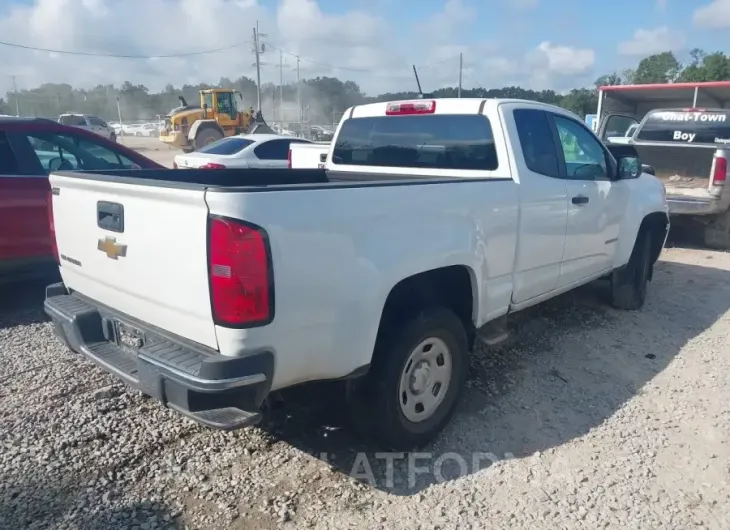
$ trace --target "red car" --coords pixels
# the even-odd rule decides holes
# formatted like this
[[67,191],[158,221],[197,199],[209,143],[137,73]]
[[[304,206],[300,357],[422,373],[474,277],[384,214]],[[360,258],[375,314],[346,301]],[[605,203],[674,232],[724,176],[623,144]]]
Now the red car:
[[27,275],[33,276],[48,270],[55,265],[55,246],[50,234],[49,203],[50,189],[47,176],[52,170],[88,170],[153,168],[164,169],[161,165],[124,146],[82,129],[63,125],[47,119],[33,118],[0,117],[0,281]]

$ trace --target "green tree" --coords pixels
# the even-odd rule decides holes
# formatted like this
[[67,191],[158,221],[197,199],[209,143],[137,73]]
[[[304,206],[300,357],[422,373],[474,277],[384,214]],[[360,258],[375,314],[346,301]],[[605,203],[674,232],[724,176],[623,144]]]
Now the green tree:
[[681,66],[679,62],[672,52],[663,52],[663,53],[652,55],[641,60],[636,69],[633,77],[632,82],[636,84],[652,84],[673,82],[680,75]]

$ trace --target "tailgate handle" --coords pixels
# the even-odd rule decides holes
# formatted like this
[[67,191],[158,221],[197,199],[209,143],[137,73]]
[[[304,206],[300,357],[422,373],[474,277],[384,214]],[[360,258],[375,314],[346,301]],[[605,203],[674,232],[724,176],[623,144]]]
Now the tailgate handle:
[[121,233],[124,231],[124,209],[122,204],[103,201],[99,201],[97,204],[97,224],[100,228],[111,231]]

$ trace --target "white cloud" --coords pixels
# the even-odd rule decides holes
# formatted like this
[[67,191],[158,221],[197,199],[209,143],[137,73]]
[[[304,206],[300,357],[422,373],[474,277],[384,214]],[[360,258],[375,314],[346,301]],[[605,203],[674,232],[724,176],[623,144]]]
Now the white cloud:
[[[16,76],[19,88],[31,88],[43,82],[65,82],[81,88],[129,81],[158,91],[170,83],[176,86],[217,81],[220,77],[236,78],[242,75],[255,78],[250,40],[256,20],[269,43],[301,57],[302,78],[327,75],[355,81],[369,94],[415,88],[411,67],[415,61],[426,90],[455,84],[458,79],[458,54],[464,53],[465,71],[464,86],[473,86],[468,77],[489,86],[565,83],[591,69],[595,60],[594,52],[545,42],[533,51],[508,48],[489,40],[465,44],[461,34],[478,19],[467,0],[446,0],[442,12],[416,25],[389,18],[381,0],[351,2],[352,9],[334,15],[323,11],[315,0],[280,0],[274,8],[261,0],[38,0],[6,9],[0,16],[1,40],[49,49],[135,55],[167,55],[220,48],[242,41],[242,45],[224,52],[177,58],[133,59],[86,57],[18,49],[0,46],[0,95],[11,89],[11,75]],[[271,47],[263,56],[262,81],[279,83],[279,52]],[[285,54],[284,82],[294,81],[296,59]],[[523,8],[535,0],[520,0]]]
[[730,29],[730,0],[713,0],[712,2],[696,9],[693,14],[693,19],[694,25],[702,28],[723,29]]
[[668,51],[678,50],[683,48],[686,41],[684,36],[680,32],[671,30],[665,26],[652,29],[637,29],[631,39],[618,44],[618,52],[623,55],[632,56],[646,56]]

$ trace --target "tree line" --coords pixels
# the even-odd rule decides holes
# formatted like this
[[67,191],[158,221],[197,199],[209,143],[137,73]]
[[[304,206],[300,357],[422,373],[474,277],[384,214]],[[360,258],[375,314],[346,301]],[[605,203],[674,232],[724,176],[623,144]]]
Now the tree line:
[[[162,117],[179,104],[178,96],[183,96],[190,104],[198,104],[198,90],[217,87],[233,89],[241,93],[244,107],[256,106],[257,98],[256,81],[243,76],[233,80],[224,76],[215,84],[184,85],[180,88],[169,84],[160,92],[151,92],[145,85],[136,85],[128,81],[117,87],[113,85],[99,85],[91,89],[75,88],[67,84],[46,83],[36,88],[6,94],[5,98],[0,98],[0,114],[14,115],[19,108],[21,115],[54,118],[65,112],[81,112],[99,116],[110,121],[116,121],[120,110],[125,122]],[[491,98],[516,98],[534,100],[560,106],[582,116],[595,112],[597,105],[597,87],[605,85],[687,82],[730,80],[730,56],[721,52],[707,53],[699,49],[690,51],[690,60],[683,65],[671,51],[644,57],[634,68],[603,75],[596,80],[594,88],[577,88],[561,94],[551,90],[536,91],[515,86],[488,89],[482,88],[462,89],[462,97]],[[318,77],[301,81],[300,94],[306,122],[327,123],[338,120],[344,110],[353,105],[387,100],[416,98],[416,91],[386,93],[376,96],[366,96],[356,82],[343,80],[333,77]],[[271,84],[264,84],[262,109],[267,120],[274,121],[278,109],[297,107],[297,84],[288,84],[281,87]],[[456,97],[458,88],[445,86],[430,93],[435,97]],[[297,121],[290,113],[288,121]]]

